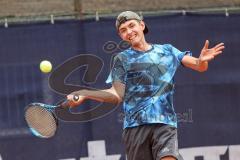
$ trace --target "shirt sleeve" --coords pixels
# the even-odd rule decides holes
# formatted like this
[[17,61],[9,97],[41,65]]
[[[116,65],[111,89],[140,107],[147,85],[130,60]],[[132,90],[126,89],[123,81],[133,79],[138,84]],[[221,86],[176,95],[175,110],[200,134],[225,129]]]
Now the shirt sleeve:
[[170,49],[171,47],[172,54],[174,54],[174,55],[177,59],[178,63],[183,65],[182,62],[183,57],[186,55],[192,56],[192,53],[189,51],[183,51],[183,52],[174,47],[175,46],[169,45]]
[[116,55],[118,56],[114,57],[113,64],[113,66],[108,77],[106,81],[106,83],[112,83],[116,81],[120,82],[124,84],[126,84],[126,71],[124,67],[123,60],[123,59],[120,55]]

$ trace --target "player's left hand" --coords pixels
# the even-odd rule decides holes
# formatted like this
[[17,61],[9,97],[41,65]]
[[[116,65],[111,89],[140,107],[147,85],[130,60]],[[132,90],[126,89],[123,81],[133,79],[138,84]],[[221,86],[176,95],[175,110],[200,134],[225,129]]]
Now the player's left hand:
[[224,43],[220,43],[218,44],[212,48],[208,48],[209,46],[209,42],[210,41],[206,40],[205,44],[202,50],[201,49],[201,53],[199,57],[200,62],[203,62],[212,60],[218,55],[222,53],[224,48],[225,48]]

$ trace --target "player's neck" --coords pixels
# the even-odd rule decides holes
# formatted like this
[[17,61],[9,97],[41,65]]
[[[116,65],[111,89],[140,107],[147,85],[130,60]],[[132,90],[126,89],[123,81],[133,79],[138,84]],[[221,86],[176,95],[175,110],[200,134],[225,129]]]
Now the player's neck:
[[142,41],[134,45],[132,45],[132,48],[135,50],[143,52],[147,51],[151,49],[151,45],[144,40],[142,40]]

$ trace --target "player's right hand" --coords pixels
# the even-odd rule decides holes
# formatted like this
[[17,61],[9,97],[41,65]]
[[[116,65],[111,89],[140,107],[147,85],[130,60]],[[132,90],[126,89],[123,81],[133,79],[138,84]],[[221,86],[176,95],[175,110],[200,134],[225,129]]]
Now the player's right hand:
[[85,96],[78,95],[73,93],[72,93],[68,95],[67,94],[67,98],[69,107],[74,107],[79,105],[82,104],[85,99]]

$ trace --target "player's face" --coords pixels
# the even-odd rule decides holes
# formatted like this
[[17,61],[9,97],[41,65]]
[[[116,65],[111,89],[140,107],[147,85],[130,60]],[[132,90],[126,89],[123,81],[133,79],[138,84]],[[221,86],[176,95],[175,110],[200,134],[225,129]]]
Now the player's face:
[[119,34],[121,38],[125,41],[129,42],[130,44],[134,46],[140,44],[144,37],[143,29],[144,31],[145,25],[143,21],[138,22],[140,21],[134,20],[130,20],[120,25],[119,30]]

